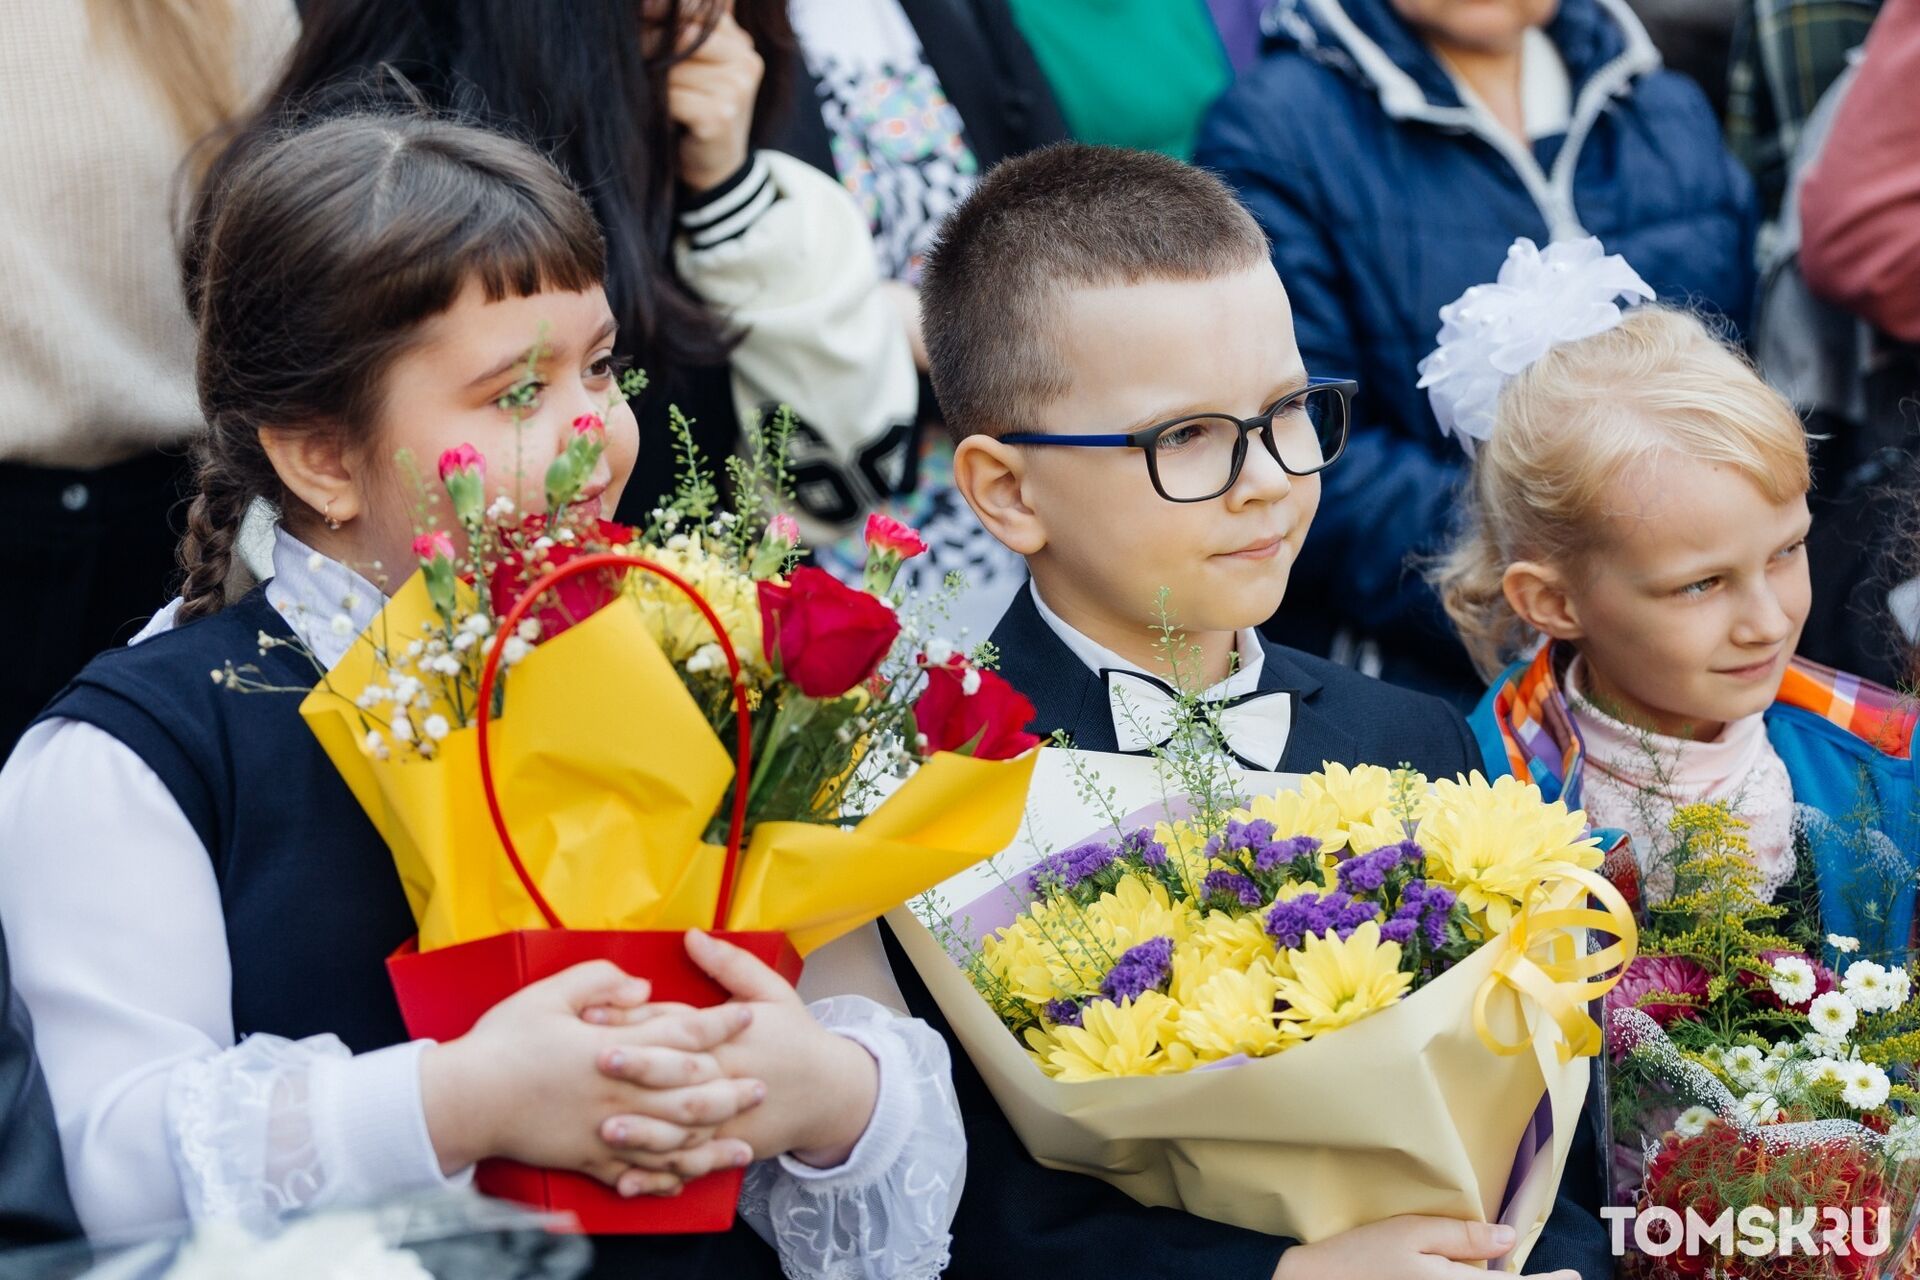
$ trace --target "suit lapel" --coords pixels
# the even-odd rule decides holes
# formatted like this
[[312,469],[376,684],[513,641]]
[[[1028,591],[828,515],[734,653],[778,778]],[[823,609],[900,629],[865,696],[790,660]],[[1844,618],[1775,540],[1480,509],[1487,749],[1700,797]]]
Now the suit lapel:
[[1040,615],[1033,601],[1030,587],[1022,587],[990,637],[1000,654],[999,672],[1034,703],[1036,715],[1028,730],[1044,736],[1063,729],[1079,749],[1112,752],[1118,748],[1103,681],[1072,652]]
[[1294,696],[1292,728],[1279,767],[1279,772],[1306,773],[1319,771],[1327,760],[1347,764],[1357,763],[1358,741],[1317,706],[1320,684],[1294,663],[1281,648],[1262,637],[1265,658],[1258,687],[1262,690],[1288,689]]

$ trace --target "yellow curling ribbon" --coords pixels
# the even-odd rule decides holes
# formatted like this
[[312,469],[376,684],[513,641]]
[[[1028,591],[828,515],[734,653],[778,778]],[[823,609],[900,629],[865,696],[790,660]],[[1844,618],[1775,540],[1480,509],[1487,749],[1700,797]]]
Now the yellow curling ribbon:
[[[1521,897],[1524,905],[1511,924],[1504,953],[1476,994],[1473,1017],[1477,1035],[1490,1050],[1505,1057],[1521,1053],[1533,1044],[1531,1036],[1507,1043],[1492,1032],[1486,1014],[1487,1002],[1502,985],[1532,999],[1558,1026],[1562,1035],[1556,1044],[1561,1061],[1600,1053],[1603,1043],[1600,1027],[1586,1011],[1588,1003],[1602,997],[1618,983],[1637,951],[1637,925],[1623,896],[1608,879],[1584,869],[1566,867],[1531,880]],[[1614,942],[1590,953],[1577,945],[1576,929],[1596,930],[1612,936]],[[1599,908],[1584,904],[1597,899]]]

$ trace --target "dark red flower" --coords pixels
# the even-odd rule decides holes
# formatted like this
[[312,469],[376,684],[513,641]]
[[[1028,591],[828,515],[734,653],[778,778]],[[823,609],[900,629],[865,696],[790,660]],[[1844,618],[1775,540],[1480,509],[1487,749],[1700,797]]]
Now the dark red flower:
[[871,594],[847,586],[825,571],[811,565],[796,568],[785,584],[767,580],[757,583],[763,626],[763,647],[769,661],[806,696],[824,699],[839,698],[873,675],[900,631],[899,619],[891,608]]
[[[548,522],[542,514],[525,517],[521,528],[527,552],[514,551],[503,557],[489,576],[489,594],[496,617],[504,618],[538,578],[578,557],[631,543],[637,532],[630,527],[598,519],[573,542],[555,542],[544,549],[532,550],[532,546],[544,533]],[[609,569],[573,577],[551,589],[527,616],[540,622],[542,640],[550,639],[588,617],[618,597],[622,570]]]
[[1040,739],[1025,730],[1036,714],[1034,704],[997,673],[972,668],[958,654],[944,664],[926,667],[928,685],[914,705],[917,730],[927,739],[927,751],[952,751],[990,760],[1014,758],[1038,744]]
[[[1679,1020],[1698,1019],[1707,1001],[1710,974],[1693,960],[1675,956],[1643,955],[1634,959],[1619,982],[1606,996],[1606,1008],[1640,1008],[1664,1028]],[[1669,1001],[1657,999],[1662,994],[1683,998]]]
[[1761,958],[1770,965],[1782,957],[1794,957],[1806,961],[1814,972],[1815,984],[1813,995],[1805,1002],[1791,1006],[1786,1006],[1772,989],[1770,977],[1742,970],[1735,975],[1740,985],[1748,990],[1756,1003],[1766,1007],[1778,1009],[1790,1008],[1803,1012],[1807,1009],[1812,999],[1838,989],[1839,981],[1834,972],[1815,957],[1799,951],[1771,950],[1762,953]]

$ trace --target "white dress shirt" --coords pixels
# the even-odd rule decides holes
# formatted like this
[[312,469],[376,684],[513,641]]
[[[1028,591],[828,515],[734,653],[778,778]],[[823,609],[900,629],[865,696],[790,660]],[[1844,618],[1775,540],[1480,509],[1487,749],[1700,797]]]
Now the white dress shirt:
[[[1150,672],[1091,639],[1056,614],[1043,600],[1036,585],[1029,585],[1039,616],[1085,666],[1104,678],[1117,749],[1124,753],[1147,752],[1172,740],[1181,717],[1175,701],[1173,672],[1163,666],[1161,672]],[[1220,705],[1216,726],[1227,749],[1247,767],[1270,771],[1278,768],[1292,731],[1293,694],[1283,690],[1259,691],[1266,657],[1257,631],[1249,626],[1236,633],[1237,664],[1227,677],[1202,691],[1201,700]]]
[[[219,892],[207,850],[164,784],[131,748],[91,724],[56,718],[29,729],[0,773],[0,906],[17,988],[33,1016],[76,1207],[90,1237],[123,1239],[177,1227],[183,1219],[222,1216],[261,1222],[293,1209],[367,1202],[447,1183],[427,1133],[418,1072],[423,1040],[354,1056],[332,1035],[296,1042],[259,1034],[237,1042],[231,1016],[231,965]],[[928,1028],[856,995],[836,995],[809,1006],[822,1023],[864,1045],[880,1065],[880,1092],[868,1128],[844,1166],[817,1170],[783,1158],[753,1166],[741,1211],[779,1250],[789,1276],[937,1276],[964,1177],[964,1143],[944,1041]],[[276,530],[268,597],[324,666],[336,662],[385,599],[361,576]],[[157,614],[136,642],[172,625],[178,601]]]

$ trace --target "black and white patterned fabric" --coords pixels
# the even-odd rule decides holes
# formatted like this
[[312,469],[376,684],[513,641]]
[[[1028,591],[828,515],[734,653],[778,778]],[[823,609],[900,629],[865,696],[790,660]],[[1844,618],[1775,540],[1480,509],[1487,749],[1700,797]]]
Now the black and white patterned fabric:
[[[809,70],[820,83],[820,106],[837,174],[869,221],[881,277],[917,286],[927,250],[943,219],[975,185],[980,169],[964,135],[963,122],[946,94],[898,0],[791,0],[790,11]],[[905,565],[901,579],[910,595],[937,594],[947,574],[958,570],[968,583],[949,620],[950,640],[983,640],[1027,576],[1024,561],[985,530],[952,484],[951,447],[942,434],[926,442],[918,458],[885,457],[886,465],[917,464],[919,481],[912,491],[881,509],[921,531],[930,551]],[[865,548],[857,534],[816,550],[821,565],[851,582],[860,580]]]
[[883,278],[917,284],[927,248],[941,220],[969,192],[979,176],[979,166],[965,139],[962,121],[925,58],[918,38],[896,0],[795,0],[789,7],[809,70],[819,82],[820,107],[837,173],[867,218],[875,240],[878,268]]

